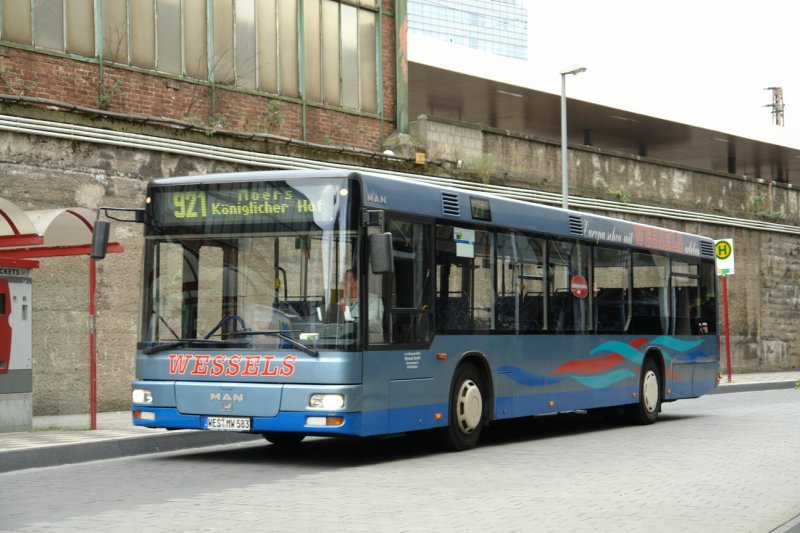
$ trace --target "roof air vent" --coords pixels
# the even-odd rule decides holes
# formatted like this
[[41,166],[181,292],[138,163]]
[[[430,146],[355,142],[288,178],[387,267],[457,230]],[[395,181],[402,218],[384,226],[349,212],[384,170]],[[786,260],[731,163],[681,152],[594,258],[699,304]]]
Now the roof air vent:
[[446,192],[442,192],[442,210],[444,215],[455,216],[460,216],[460,205],[459,198],[457,193]]
[[569,215],[569,226],[571,234],[579,235],[583,235],[583,228],[582,217],[574,215]]
[[707,257],[714,257],[714,246],[713,242],[701,241],[700,243],[701,255]]

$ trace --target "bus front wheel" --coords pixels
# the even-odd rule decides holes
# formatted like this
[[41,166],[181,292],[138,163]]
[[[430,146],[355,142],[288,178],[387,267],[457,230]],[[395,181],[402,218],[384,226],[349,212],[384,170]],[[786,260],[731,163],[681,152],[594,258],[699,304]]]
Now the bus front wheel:
[[449,419],[448,426],[441,431],[442,442],[449,450],[458,451],[469,449],[475,446],[478,440],[485,421],[485,409],[486,401],[483,380],[475,367],[470,364],[463,364],[456,373],[452,388],[449,409]]
[[641,371],[637,403],[627,406],[627,414],[630,421],[637,424],[644,425],[651,424],[655,422],[661,407],[661,379],[659,371],[655,361],[651,358],[647,358],[644,362]]

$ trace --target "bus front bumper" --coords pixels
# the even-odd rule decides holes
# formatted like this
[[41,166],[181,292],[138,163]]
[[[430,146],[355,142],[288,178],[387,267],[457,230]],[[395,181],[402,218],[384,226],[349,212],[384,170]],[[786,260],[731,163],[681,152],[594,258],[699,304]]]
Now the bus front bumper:
[[142,427],[176,429],[191,429],[246,432],[254,433],[287,432],[320,435],[361,435],[361,413],[347,412],[280,412],[270,417],[235,417],[211,415],[182,414],[176,408],[164,407],[146,407],[134,406],[132,412],[133,425]]

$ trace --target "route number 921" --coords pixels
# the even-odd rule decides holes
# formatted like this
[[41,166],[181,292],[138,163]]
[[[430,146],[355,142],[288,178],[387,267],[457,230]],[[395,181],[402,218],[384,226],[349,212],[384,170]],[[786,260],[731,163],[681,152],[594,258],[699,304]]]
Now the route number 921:
[[204,217],[207,217],[207,205],[205,192],[201,191],[188,191],[184,192],[177,192],[172,195],[174,209],[173,213],[176,218],[180,219]]

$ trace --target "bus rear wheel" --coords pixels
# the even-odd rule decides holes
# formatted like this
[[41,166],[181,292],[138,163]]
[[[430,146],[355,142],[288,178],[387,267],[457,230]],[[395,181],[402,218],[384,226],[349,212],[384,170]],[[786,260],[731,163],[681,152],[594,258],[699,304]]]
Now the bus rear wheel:
[[661,409],[662,394],[661,379],[659,371],[655,361],[651,358],[647,358],[644,362],[641,370],[638,394],[638,403],[627,406],[626,413],[629,420],[633,423],[643,425],[651,424],[655,422]]
[[457,371],[453,382],[450,401],[448,426],[440,431],[442,443],[448,450],[461,451],[474,447],[479,439],[485,421],[486,403],[483,380],[475,367],[470,364],[463,364]]

